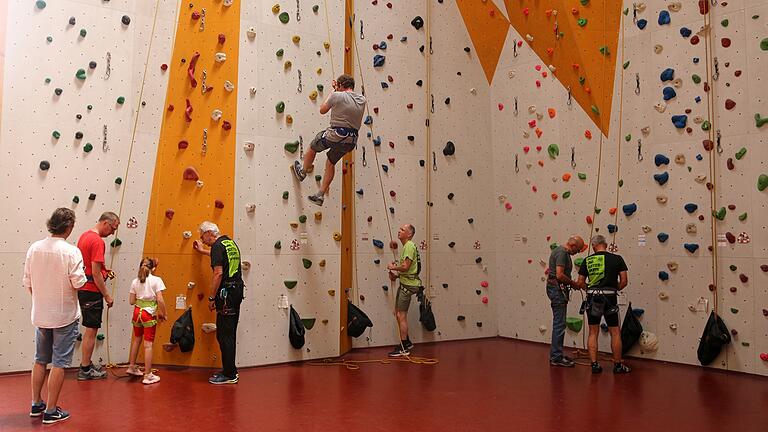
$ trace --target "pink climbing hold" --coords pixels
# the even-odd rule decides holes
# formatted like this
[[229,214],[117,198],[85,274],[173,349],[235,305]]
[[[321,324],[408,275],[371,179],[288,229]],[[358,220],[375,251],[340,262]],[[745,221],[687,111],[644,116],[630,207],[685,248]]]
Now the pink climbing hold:
[[191,15],[191,17],[193,20],[197,20],[200,19],[201,15],[200,12],[196,11],[193,11]]
[[488,304],[489,300],[487,296],[483,296],[481,300],[483,304]]
[[502,103],[498,103],[498,110],[501,111],[504,109],[504,105]]
[[536,71],[541,71],[541,65],[537,65],[539,64],[535,65],[535,67],[534,67]]
[[193,110],[193,108],[189,99],[186,99],[186,101],[185,118],[187,122],[191,122],[192,121],[191,114]]
[[480,285],[484,288],[488,288],[489,284],[488,281],[481,281]]
[[188,68],[188,75],[190,79],[190,84],[192,88],[196,88],[197,84],[197,81],[194,75],[195,73],[196,64],[200,56],[200,52],[195,52],[195,53],[190,60]]
[[736,105],[735,101],[731,100],[732,99],[727,99],[725,102],[725,108],[728,110],[732,110]]
[[526,154],[530,151],[530,147],[528,146],[524,146],[523,149],[524,153],[526,153]]
[[768,353],[765,352],[760,354],[760,359],[764,361],[768,362]]
[[223,201],[217,199],[216,201],[215,199],[215,207],[218,209],[222,209],[224,208],[224,204]]
[[527,7],[526,7],[522,9],[522,13],[526,16],[528,16],[530,13],[530,9]]
[[510,210],[512,209],[512,204],[510,202],[506,202],[505,205],[505,209]]
[[199,175],[197,171],[194,167],[190,166],[189,166],[184,170],[183,175],[183,179],[186,180],[195,181],[199,180]]

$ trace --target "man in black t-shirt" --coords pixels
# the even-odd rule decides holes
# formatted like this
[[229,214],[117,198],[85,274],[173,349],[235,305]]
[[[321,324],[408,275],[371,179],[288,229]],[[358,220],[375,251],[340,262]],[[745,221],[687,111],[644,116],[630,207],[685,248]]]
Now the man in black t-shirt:
[[619,311],[617,299],[617,292],[625,288],[628,282],[626,264],[623,258],[619,255],[607,252],[607,245],[605,237],[597,234],[591,241],[594,253],[586,257],[579,270],[579,277],[576,286],[587,290],[587,313],[589,328],[588,347],[593,373],[602,373],[602,368],[597,361],[598,338],[600,321],[603,316],[609,329],[614,363],[614,373],[619,374],[628,373],[632,370],[622,362],[622,349],[619,322]]
[[236,335],[239,318],[240,305],[243,299],[244,283],[242,277],[240,250],[234,241],[228,237],[220,234],[218,226],[211,222],[205,221],[199,226],[201,243],[211,248],[206,250],[198,241],[193,241],[193,247],[197,252],[210,256],[213,275],[210,289],[209,304],[209,309],[217,311],[217,340],[220,346],[223,369],[222,373],[215,373],[209,379],[210,384],[234,384],[238,382],[239,376],[235,365],[236,345]]

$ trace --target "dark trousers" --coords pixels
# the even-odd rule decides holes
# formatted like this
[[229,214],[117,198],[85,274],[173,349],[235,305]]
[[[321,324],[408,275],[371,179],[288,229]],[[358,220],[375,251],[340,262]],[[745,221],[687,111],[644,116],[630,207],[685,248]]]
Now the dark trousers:
[[239,318],[239,312],[231,315],[227,315],[217,314],[217,340],[220,347],[223,370],[223,374],[230,379],[234,379],[238,372],[235,364],[236,354],[236,335]]

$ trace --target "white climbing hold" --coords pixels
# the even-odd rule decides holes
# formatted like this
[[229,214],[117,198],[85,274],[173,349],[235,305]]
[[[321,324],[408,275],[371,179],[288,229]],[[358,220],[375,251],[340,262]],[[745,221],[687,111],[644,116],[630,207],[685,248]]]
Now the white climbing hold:
[[247,37],[250,39],[254,39],[256,36],[256,28],[254,27],[249,27],[247,31]]
[[217,122],[221,119],[223,114],[221,110],[217,109],[216,109],[212,111],[211,116],[212,120]]
[[215,332],[217,329],[217,327],[215,323],[203,323],[201,327],[203,332],[208,334],[209,333]]
[[256,204],[254,203],[250,203],[246,205],[246,212],[249,213],[254,213],[256,209]]
[[668,299],[668,295],[665,291],[661,291],[660,293],[659,291],[658,297],[659,299],[664,300]]
[[477,93],[477,89],[475,88],[471,88],[470,91],[471,94],[476,95]]
[[523,137],[525,138],[529,138],[530,135],[528,131],[524,131],[523,133]]
[[682,8],[682,6],[681,2],[673,2],[667,5],[668,9],[673,12],[679,12]]
[[513,79],[516,75],[516,71],[514,70],[509,70],[508,73],[508,77],[509,79]]
[[243,147],[244,151],[249,152],[255,151],[254,150],[255,148],[255,144],[253,142],[249,141],[244,141],[243,143]]
[[550,64],[549,66],[548,64],[548,69],[552,72],[554,73],[556,71],[556,67],[554,65]]
[[659,343],[658,337],[653,333],[646,331],[642,331],[640,338],[640,346],[642,350],[649,352],[653,352],[657,351]]
[[701,37],[705,37],[709,32],[710,28],[709,24],[705,24],[707,25],[702,26],[696,34],[697,35]]
[[556,183],[557,182],[559,178],[557,176],[553,176],[552,179],[553,183]]
[[187,285],[187,289],[194,289],[196,287],[196,283],[192,281],[189,281]]
[[534,41],[534,37],[532,35],[528,34],[527,35],[526,33],[525,38],[528,42],[532,42]]
[[703,117],[697,115],[693,118],[693,122],[696,124],[700,124],[703,123],[704,120]]
[[234,91],[235,86],[234,85],[231,81],[227,80],[224,83],[224,88],[227,92],[231,92]]
[[190,231],[184,231],[182,234],[184,239],[188,239],[192,237],[192,232]]
[[545,333],[547,330],[547,326],[543,325],[539,326],[539,329],[540,333]]
[[536,113],[536,116],[538,120],[542,120],[543,118],[543,113]]
[[650,226],[646,225],[643,225],[641,228],[644,233],[648,233],[652,230]]
[[535,113],[537,109],[535,105],[529,105],[528,107],[528,111],[530,114],[534,114]]
[[660,113],[664,113],[666,109],[666,104],[660,102],[656,104],[655,103],[654,108],[655,110]]
[[671,322],[670,324],[669,322],[669,327],[672,331],[676,331],[678,327],[678,324],[675,322]]
[[526,168],[529,169],[534,165],[530,162],[527,162],[526,164]]
[[196,183],[196,185],[198,188],[202,188],[204,186],[204,182],[202,180],[198,180]]
[[508,199],[507,198],[505,195],[502,194],[498,196],[498,198],[499,202],[503,203],[504,202]]
[[706,181],[707,177],[706,175],[699,175],[694,179],[697,183],[702,184]]
[[651,127],[647,126],[641,129],[642,134],[647,136],[648,135],[650,134],[650,128]]
[[254,96],[256,93],[257,92],[256,87],[250,87],[249,91],[250,91],[251,96]]
[[636,6],[636,10],[639,12],[643,12],[646,8],[646,4],[644,3],[637,3]]
[[219,63],[222,63],[227,60],[227,56],[226,53],[220,52],[219,52],[215,54],[215,61]]

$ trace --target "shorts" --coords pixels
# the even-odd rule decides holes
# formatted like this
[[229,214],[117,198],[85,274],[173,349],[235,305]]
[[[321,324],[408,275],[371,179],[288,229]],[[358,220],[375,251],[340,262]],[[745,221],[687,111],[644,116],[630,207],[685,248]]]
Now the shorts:
[[411,300],[411,297],[419,291],[420,287],[414,286],[408,286],[401,284],[400,285],[397,291],[395,309],[397,311],[403,312],[407,312],[409,308]]
[[82,325],[87,328],[100,328],[102,321],[102,314],[104,307],[103,296],[100,292],[84,291],[78,291],[78,298],[81,310],[82,318]]
[[141,324],[155,320],[156,318],[151,315],[145,310],[138,307],[134,307],[132,322],[134,329],[133,333],[136,338],[142,338],[148,342],[153,342],[155,337],[156,329],[156,324],[148,327]]
[[36,343],[35,362],[41,364],[46,365],[52,363],[55,368],[65,368],[70,367],[75,347],[75,343],[78,333],[78,319],[66,326],[58,328],[36,328]]
[[[356,146],[357,136],[347,136],[349,137],[340,136],[332,127],[319,132],[311,142],[310,147],[318,153],[328,150],[328,160],[334,165],[346,154],[353,150]],[[336,142],[334,138],[341,140]]]
[[597,315],[593,315],[591,306],[587,308],[587,312],[588,324],[594,326],[599,324],[603,316],[608,327],[619,327],[619,315],[618,311],[614,313],[607,313],[612,308],[618,308],[618,299],[616,294],[608,294],[604,295],[598,294],[587,294],[587,304],[590,305],[597,299],[597,301],[604,301],[603,310],[601,314]]

